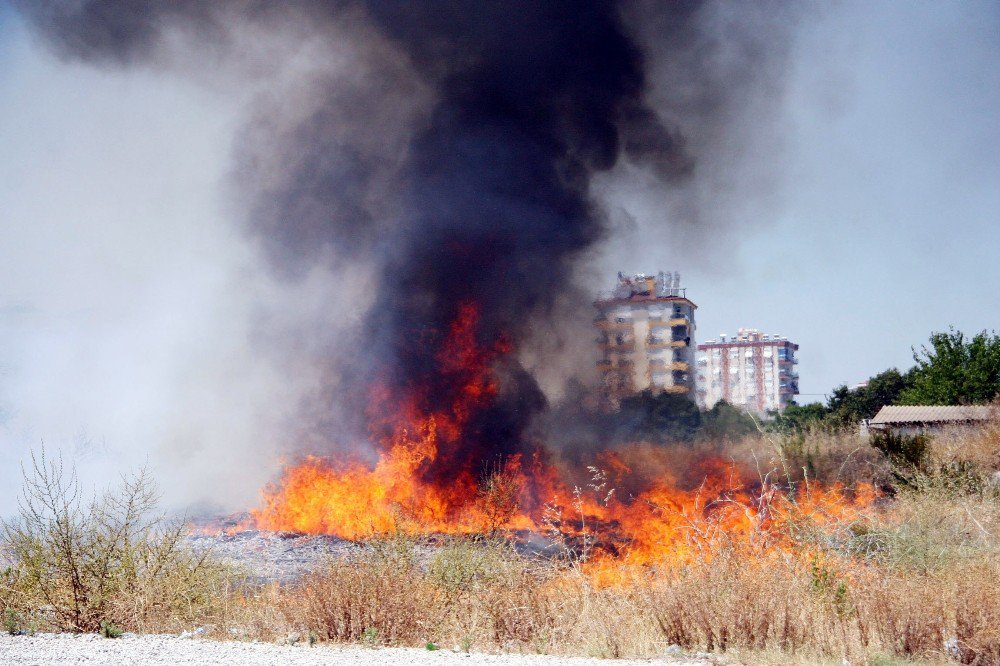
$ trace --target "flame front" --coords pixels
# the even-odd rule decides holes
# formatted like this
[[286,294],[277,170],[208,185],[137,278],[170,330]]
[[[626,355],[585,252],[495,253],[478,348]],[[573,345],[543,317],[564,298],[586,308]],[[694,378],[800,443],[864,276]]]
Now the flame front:
[[[368,414],[371,437],[379,455],[376,463],[311,457],[285,469],[279,482],[264,489],[262,506],[251,513],[256,527],[359,539],[382,533],[474,533],[505,529],[550,532],[562,538],[580,540],[596,560],[624,559],[641,564],[702,558],[723,544],[751,549],[792,549],[785,536],[791,523],[820,526],[852,520],[876,498],[872,487],[845,489],[812,483],[799,487],[796,495],[763,481],[750,482],[734,464],[713,456],[687,462],[687,477],[698,476],[698,486],[684,490],[673,472],[676,465],[667,449],[639,444],[599,454],[586,484],[568,484],[540,448],[531,456],[512,455],[484,474],[482,461],[463,456],[471,422],[498,394],[493,365],[511,350],[504,340],[485,347],[476,342],[477,309],[463,305],[435,357],[438,371],[452,388],[446,408],[430,409],[425,387],[398,389],[377,382],[371,390]],[[635,489],[624,496],[621,486]]]
[[[259,528],[336,535],[353,539],[396,530],[425,530],[441,532],[473,531],[485,516],[477,510],[478,478],[470,461],[445,483],[439,483],[430,473],[444,456],[452,460],[460,456],[461,439],[471,417],[494,397],[498,389],[491,372],[491,363],[510,348],[502,340],[486,350],[476,344],[475,335],[478,316],[474,306],[463,306],[436,358],[439,372],[450,378],[455,387],[454,398],[446,410],[426,411],[426,396],[418,389],[401,393],[379,382],[372,387],[368,415],[373,440],[380,454],[374,467],[355,461],[330,461],[311,456],[299,464],[286,469],[279,484],[265,489],[263,507],[251,513]],[[514,457],[505,464],[514,474],[521,461]]]

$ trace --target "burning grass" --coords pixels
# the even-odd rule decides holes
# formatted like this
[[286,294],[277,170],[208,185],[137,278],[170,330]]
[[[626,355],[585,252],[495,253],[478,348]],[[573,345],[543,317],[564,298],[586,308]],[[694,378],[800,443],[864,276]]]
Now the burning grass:
[[[661,655],[670,644],[689,651],[706,650],[753,662],[767,653],[807,661],[845,657],[852,663],[877,663],[880,658],[987,664],[1000,662],[1000,608],[996,603],[999,572],[997,506],[986,501],[973,507],[951,498],[913,494],[894,499],[891,509],[844,523],[816,525],[810,518],[782,523],[781,548],[763,547],[778,536],[771,531],[735,538],[716,532],[707,543],[691,543],[696,556],[641,565],[609,557],[584,562],[578,550],[546,561],[520,554],[509,541],[454,537],[424,558],[418,543],[404,535],[373,542],[353,560],[334,562],[292,586],[281,589],[273,599],[289,626],[331,640],[420,646],[428,641],[460,648],[612,657]],[[981,523],[987,534],[968,531],[973,521]],[[908,520],[919,513],[926,520],[916,527]]]
[[[920,482],[878,499],[870,494],[884,470],[873,458],[866,478],[847,478],[844,465],[817,465],[797,481],[764,471],[756,485],[735,487],[728,472],[747,463],[792,468],[794,455],[803,455],[795,443],[751,439],[733,447],[734,457],[719,477],[665,497],[616,505],[608,500],[613,473],[596,474],[557,511],[543,515],[538,532],[495,530],[426,539],[413,535],[414,522],[358,543],[347,558],[334,559],[292,584],[255,586],[234,584],[237,578],[201,579],[204,592],[188,604],[160,604],[155,612],[131,612],[125,601],[132,598],[137,609],[159,577],[146,569],[133,582],[120,586],[104,615],[126,630],[168,630],[205,625],[209,636],[275,640],[294,635],[328,641],[420,646],[428,642],[461,649],[607,656],[652,656],[674,644],[687,651],[705,650],[740,661],[890,663],[895,660],[1000,664],[1000,507],[995,489],[985,481],[992,472],[986,431],[943,436],[944,449],[934,451]],[[0,603],[9,618],[31,616],[39,629],[59,627],[58,617],[17,578],[18,562],[0,585]],[[484,480],[478,496],[499,505],[495,519],[509,509],[510,481],[495,475]],[[824,456],[833,450],[867,456],[853,435],[827,436],[804,444]],[[939,473],[957,460],[975,481],[957,488],[952,477]],[[605,545],[609,535],[641,532],[642,540]],[[530,554],[525,539],[545,539],[549,555]],[[175,587],[183,578],[169,577],[160,582]],[[833,478],[814,478],[822,468]]]
[[[349,553],[289,584],[254,585],[189,552],[179,534],[146,520],[153,498],[138,481],[82,514],[54,477],[28,478],[28,496],[40,499],[4,531],[11,566],[0,580],[0,612],[48,627],[88,632],[108,623],[129,630],[171,629],[186,623],[208,625],[210,635],[271,639],[292,633],[314,639],[393,645],[426,645],[615,657],[656,655],[670,646],[728,654],[875,663],[881,657],[1000,664],[1000,493],[997,489],[999,427],[951,433],[929,442],[884,441],[881,453],[855,434],[815,432],[775,439],[760,434],[737,442],[664,445],[639,442],[602,448],[579,470],[539,446],[529,449],[507,408],[499,409],[501,388],[495,376],[510,346],[477,342],[476,309],[466,306],[437,348],[429,382],[373,383],[369,419],[377,461],[308,458],[288,468],[251,517],[256,528],[338,536],[359,542]],[[507,452],[483,475],[482,464],[495,451]]]
[[[462,306],[451,327],[434,340],[431,367],[404,380],[372,382],[368,413],[369,438],[378,456],[375,462],[310,456],[285,468],[281,480],[265,489],[261,506],[252,512],[252,525],[262,529],[332,535],[353,540],[386,533],[490,534],[500,529],[545,532],[580,545],[586,558],[604,556],[638,565],[698,558],[718,535],[751,540],[765,548],[788,548],[791,544],[781,536],[795,523],[846,523],[878,496],[873,486],[859,478],[862,456],[841,455],[839,474],[828,473],[837,454],[829,446],[804,441],[777,443],[764,439],[750,445],[751,456],[737,456],[737,450],[709,444],[669,446],[640,442],[599,446],[583,465],[575,465],[530,440],[502,396],[501,370],[512,349],[504,340],[479,340],[479,311],[470,304]],[[490,456],[500,456],[485,478],[481,469]],[[763,462],[753,453],[763,447],[773,453]]]
[[[925,489],[905,491],[879,503],[864,503],[851,513],[829,507],[842,499],[842,489],[824,489],[816,483],[793,494],[763,485],[753,499],[731,497],[722,512],[702,511],[695,517],[678,508],[662,530],[646,536],[649,544],[666,533],[668,556],[612,557],[555,531],[550,536],[565,546],[560,557],[543,560],[520,554],[510,540],[455,536],[423,559],[413,538],[402,535],[375,541],[354,560],[336,562],[278,593],[277,602],[288,625],[330,639],[419,646],[428,640],[465,649],[502,650],[611,657],[660,655],[671,644],[690,651],[706,650],[743,660],[816,661],[847,658],[851,663],[893,663],[890,659],[975,664],[1000,664],[1000,526],[1000,509],[994,495]],[[746,529],[731,529],[731,512],[739,513]],[[684,523],[682,549],[675,530]]]

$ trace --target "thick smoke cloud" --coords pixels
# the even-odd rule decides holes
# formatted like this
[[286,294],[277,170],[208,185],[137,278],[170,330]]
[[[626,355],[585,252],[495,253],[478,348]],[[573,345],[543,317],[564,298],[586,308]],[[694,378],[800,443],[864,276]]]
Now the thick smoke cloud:
[[[399,45],[437,92],[428,123],[415,134],[402,178],[402,215],[396,231],[402,249],[387,261],[387,275],[399,288],[380,290],[370,324],[374,329],[395,331],[389,351],[396,382],[433,386],[430,394],[445,406],[454,399],[454,387],[436,369],[437,346],[419,338],[419,331],[446,331],[463,305],[474,303],[481,312],[479,335],[485,345],[505,334],[519,341],[542,314],[549,312],[581,252],[594,244],[603,235],[604,219],[588,191],[592,173],[612,168],[627,149],[638,159],[664,156],[659,165],[668,170],[679,150],[643,100],[645,85],[641,53],[626,35],[616,5],[569,3],[527,3],[514,12],[506,5],[486,4],[474,12],[442,2],[373,9],[373,20]],[[464,448],[474,459],[516,451],[531,413],[523,398],[532,387],[521,381],[515,403],[495,411],[495,417],[480,425]]]
[[[438,370],[440,342],[462,307],[473,303],[481,313],[476,335],[484,346],[509,336],[524,359],[547,344],[542,338],[573,302],[585,316],[587,298],[577,285],[576,275],[613,226],[602,189],[638,172],[661,193],[698,191],[669,203],[689,221],[698,221],[700,158],[726,136],[725,127],[746,100],[729,67],[722,76],[713,64],[735,45],[751,44],[742,81],[771,73],[781,31],[748,37],[739,25],[727,25],[722,42],[711,21],[725,11],[706,3],[525,2],[521,3],[394,2],[115,2],[16,2],[59,56],[104,66],[161,68],[212,81],[211,69],[231,66],[259,86],[235,149],[234,192],[242,203],[246,229],[261,244],[276,274],[294,283],[318,264],[336,270],[355,263],[366,265],[367,299],[358,299],[353,335],[341,335],[316,356],[326,371],[325,388],[303,407],[302,432],[294,435],[313,446],[322,444],[335,419],[363,432],[364,387],[374,378],[398,387],[425,386],[429,410],[449,404],[457,387]],[[533,376],[511,357],[500,370],[504,384],[496,403],[483,412],[468,446],[471,461],[523,449],[525,428],[545,402]],[[296,335],[276,322],[261,322],[258,344],[294,348]]]

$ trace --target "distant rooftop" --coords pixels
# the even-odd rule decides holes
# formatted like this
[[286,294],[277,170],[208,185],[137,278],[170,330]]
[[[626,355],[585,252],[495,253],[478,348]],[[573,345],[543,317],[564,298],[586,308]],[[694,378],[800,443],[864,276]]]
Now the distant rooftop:
[[869,421],[870,425],[914,424],[927,423],[963,423],[989,420],[995,414],[995,408],[988,406],[885,406]]
[[735,335],[730,336],[726,334],[722,334],[717,338],[710,339],[699,345],[699,349],[706,349],[712,346],[722,346],[739,345],[743,343],[760,343],[787,344],[797,349],[799,345],[789,342],[785,336],[773,334],[768,334],[752,328],[740,328]]
[[655,276],[640,273],[633,276],[629,276],[621,272],[618,273],[618,283],[612,291],[599,294],[599,301],[643,301],[672,298],[686,298],[686,289],[680,287],[680,272],[660,272]]

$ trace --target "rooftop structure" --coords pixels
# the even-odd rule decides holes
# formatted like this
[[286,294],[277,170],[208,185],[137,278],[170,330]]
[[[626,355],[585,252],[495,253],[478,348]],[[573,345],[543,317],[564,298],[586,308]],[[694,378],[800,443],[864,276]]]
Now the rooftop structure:
[[697,374],[698,388],[697,392],[699,405],[708,410],[721,400],[761,415],[771,411],[782,411],[799,392],[798,375],[794,367],[798,362],[795,353],[800,347],[783,336],[765,334],[755,329],[741,328],[734,337],[723,335],[698,346]]
[[647,389],[692,395],[694,387],[692,368],[696,305],[686,297],[686,290],[681,288],[679,273],[659,272],[656,277],[640,274],[630,277],[619,272],[618,283],[612,292],[603,296],[594,304],[598,311],[594,324],[599,331],[597,341],[600,351],[598,364],[606,397],[613,403],[628,395]]
[[883,406],[880,410],[867,424],[868,431],[892,431],[898,433],[912,433],[940,427],[974,425],[988,421],[998,416],[997,409],[990,406]]

